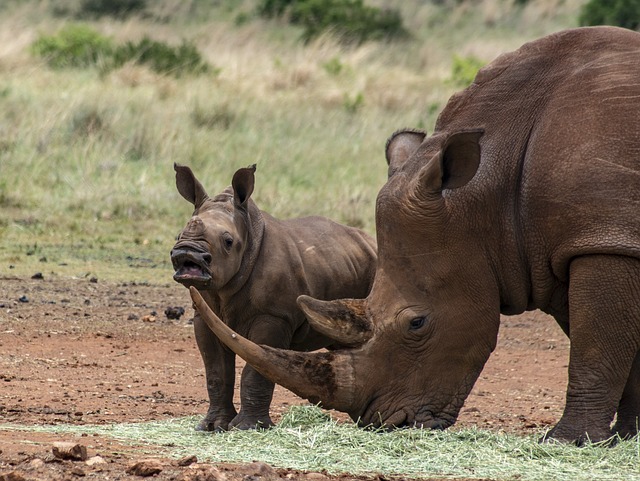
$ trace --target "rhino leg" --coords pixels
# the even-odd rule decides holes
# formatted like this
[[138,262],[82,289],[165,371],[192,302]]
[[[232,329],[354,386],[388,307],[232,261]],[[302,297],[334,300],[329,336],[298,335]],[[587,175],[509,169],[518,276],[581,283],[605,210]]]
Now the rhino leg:
[[569,379],[565,409],[561,419],[546,437],[581,444],[587,441],[598,442],[611,438],[611,423],[622,396],[633,363],[640,346],[640,260],[621,256],[590,255],[577,258],[571,262],[569,290],[570,340]]
[[[275,384],[265,378],[249,365],[246,365],[242,373],[240,391],[241,403],[240,412],[231,422],[229,426],[238,429],[245,429],[268,428],[274,424],[269,415],[269,410],[273,395]],[[255,343],[285,349],[290,347],[292,335],[288,323],[281,319],[268,316],[263,316],[252,321],[248,338]]]
[[613,433],[618,435],[623,439],[628,439],[638,434],[638,429],[640,421],[640,351],[636,356],[623,393],[618,409],[616,422],[613,429]]
[[235,354],[224,347],[202,320],[198,313],[194,318],[194,329],[196,341],[205,367],[206,383],[209,400],[209,406],[207,414],[195,428],[200,431],[224,431],[228,429],[230,421],[237,415],[233,402],[233,397],[235,377]]

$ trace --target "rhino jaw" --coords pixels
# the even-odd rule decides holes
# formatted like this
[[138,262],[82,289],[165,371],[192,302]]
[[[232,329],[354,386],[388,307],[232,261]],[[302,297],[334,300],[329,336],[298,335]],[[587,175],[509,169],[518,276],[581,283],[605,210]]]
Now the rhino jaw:
[[171,258],[175,271],[173,279],[187,287],[195,287],[199,289],[203,289],[211,286],[212,281],[212,277],[207,264],[210,260],[211,256],[207,253],[202,253],[184,249],[174,249],[171,253]]
[[354,413],[354,408],[357,404],[354,400],[356,385],[354,377],[354,363],[351,355],[340,351],[324,352],[299,352],[258,345],[236,333],[223,322],[208,306],[196,288],[190,286],[190,293],[195,307],[202,319],[219,340],[265,377],[275,383],[279,384],[315,404],[321,403],[323,407],[348,413],[354,420],[358,418],[358,414]]

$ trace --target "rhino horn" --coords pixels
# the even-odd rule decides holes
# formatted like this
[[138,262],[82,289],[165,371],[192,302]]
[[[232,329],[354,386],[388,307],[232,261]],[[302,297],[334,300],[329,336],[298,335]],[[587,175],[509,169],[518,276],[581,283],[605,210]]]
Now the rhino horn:
[[373,332],[372,325],[365,315],[365,299],[346,299],[331,301],[323,301],[304,295],[298,297],[297,302],[313,328],[320,333],[345,346],[354,347],[366,343],[372,336]]
[[279,384],[315,404],[321,403],[323,407],[349,413],[355,420],[358,414],[352,412],[355,403],[353,402],[354,388],[353,358],[349,352],[318,352],[310,353],[284,350],[256,344],[233,331],[210,309],[196,288],[190,287],[190,293],[195,307],[204,321],[219,340],[265,377],[275,383]]

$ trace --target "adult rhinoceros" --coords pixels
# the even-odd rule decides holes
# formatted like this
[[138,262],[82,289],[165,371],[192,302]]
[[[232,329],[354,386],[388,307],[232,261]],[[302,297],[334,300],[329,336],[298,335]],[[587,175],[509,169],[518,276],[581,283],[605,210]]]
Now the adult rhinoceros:
[[517,51],[502,56],[480,71],[471,87],[452,97],[441,113],[431,138],[413,130],[395,133],[387,143],[389,179],[377,198],[376,222],[379,258],[374,285],[367,299],[324,302],[303,296],[298,301],[310,320],[336,339],[342,339],[343,325],[358,326],[358,342],[337,352],[300,354],[257,347],[218,329],[215,319],[209,319],[220,338],[265,375],[301,395],[347,413],[362,424],[445,428],[454,423],[464,402],[495,345],[501,315],[539,309],[552,314],[571,340],[568,387],[564,414],[547,437],[569,441],[602,440],[616,433],[624,437],[637,433],[640,398],[640,34],[619,28],[597,27],[563,31],[524,45]]

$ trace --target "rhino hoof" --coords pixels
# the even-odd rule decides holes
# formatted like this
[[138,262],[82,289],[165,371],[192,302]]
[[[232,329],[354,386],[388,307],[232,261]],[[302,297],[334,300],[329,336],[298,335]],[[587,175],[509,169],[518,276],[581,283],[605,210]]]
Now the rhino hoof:
[[199,432],[213,432],[217,433],[226,432],[227,430],[228,423],[223,424],[219,422],[213,422],[209,420],[205,417],[195,426],[195,430]]
[[275,425],[269,417],[258,419],[249,419],[247,418],[243,419],[238,416],[229,424],[229,428],[238,429],[238,430],[267,429]]

